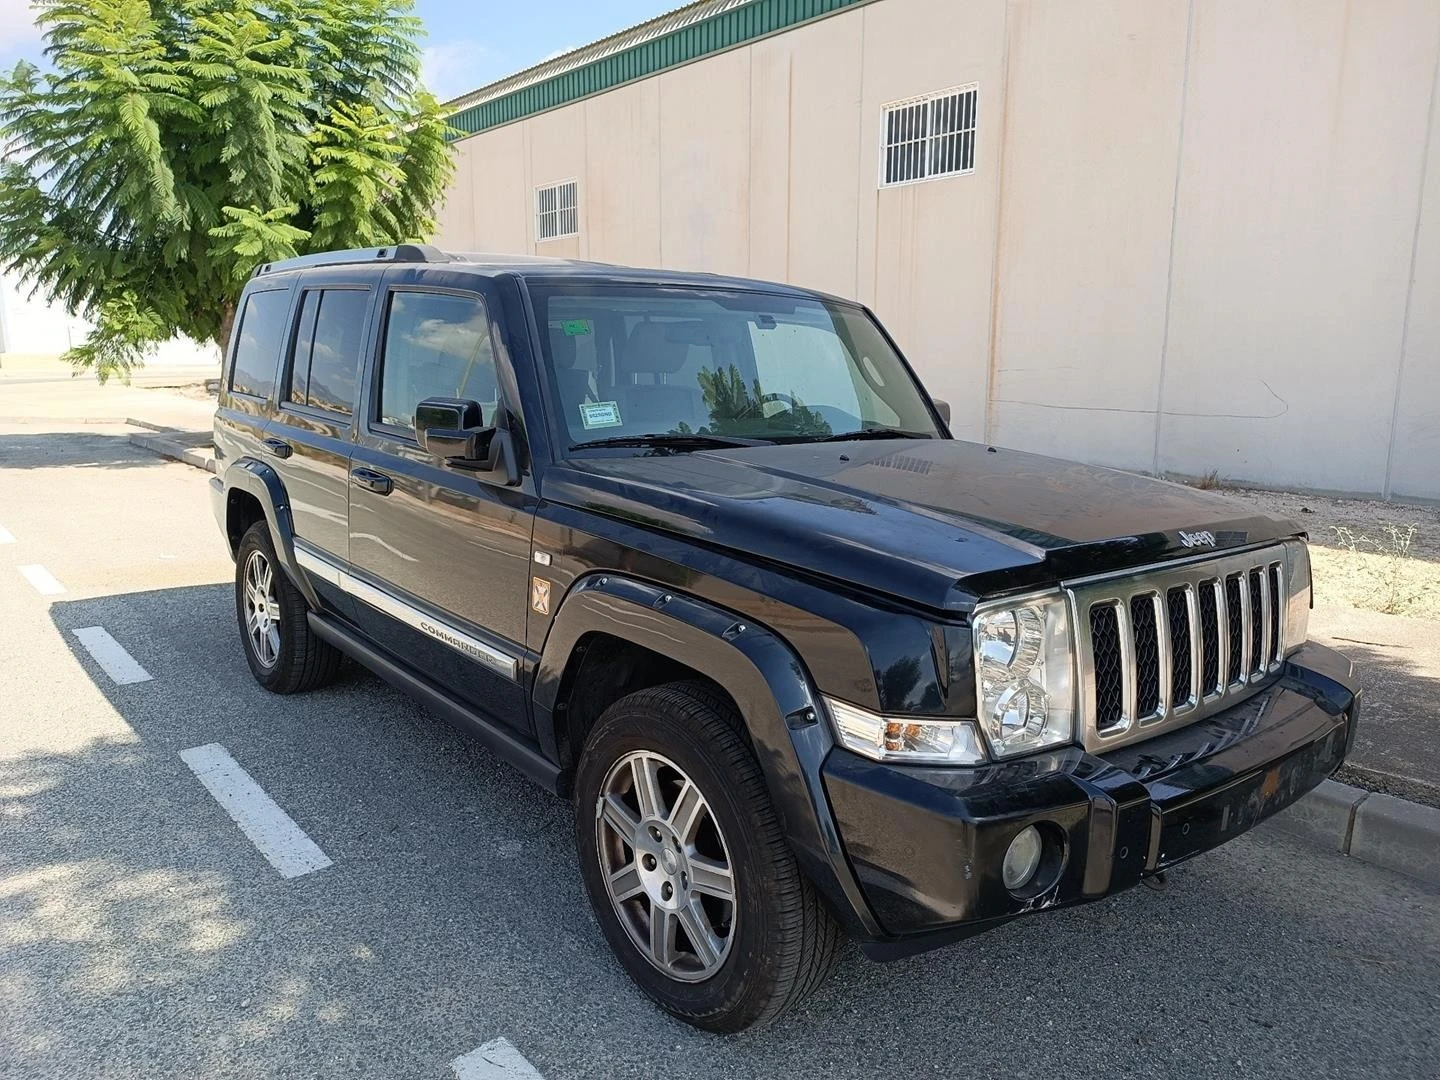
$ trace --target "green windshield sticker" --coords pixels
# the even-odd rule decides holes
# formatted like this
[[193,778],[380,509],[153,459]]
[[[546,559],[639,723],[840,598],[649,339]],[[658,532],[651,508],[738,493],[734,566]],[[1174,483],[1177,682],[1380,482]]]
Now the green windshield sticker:
[[579,405],[583,425],[587,429],[621,426],[623,422],[621,418],[618,402],[614,401],[586,403]]
[[583,319],[565,320],[563,323],[563,331],[568,336],[580,336],[591,334],[591,329],[589,320]]

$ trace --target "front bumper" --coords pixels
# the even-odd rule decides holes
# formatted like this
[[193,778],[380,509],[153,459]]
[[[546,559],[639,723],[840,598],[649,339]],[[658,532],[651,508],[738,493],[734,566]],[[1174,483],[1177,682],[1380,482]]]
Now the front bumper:
[[[1241,704],[1190,726],[1098,756],[1073,748],[974,769],[906,767],[877,763],[838,748],[826,758],[823,780],[847,856],[884,935],[861,945],[876,960],[900,957],[958,940],[1033,911],[1091,901],[1120,891],[1189,857],[1221,844],[1297,800],[1340,766],[1353,740],[1359,701],[1349,660],[1333,650],[1311,643],[1289,658],[1277,682]],[[1030,824],[1040,825],[1062,852],[1057,880],[1040,895],[1018,898],[1004,886],[999,868],[1013,836]]]

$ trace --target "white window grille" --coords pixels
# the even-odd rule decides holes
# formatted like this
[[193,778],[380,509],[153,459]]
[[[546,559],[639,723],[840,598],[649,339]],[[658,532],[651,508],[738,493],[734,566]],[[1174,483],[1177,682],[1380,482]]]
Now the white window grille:
[[974,171],[978,100],[978,84],[969,84],[884,106],[881,133],[880,187],[895,186]]
[[577,235],[579,231],[578,222],[578,198],[577,181],[572,180],[536,189],[536,240],[542,241]]

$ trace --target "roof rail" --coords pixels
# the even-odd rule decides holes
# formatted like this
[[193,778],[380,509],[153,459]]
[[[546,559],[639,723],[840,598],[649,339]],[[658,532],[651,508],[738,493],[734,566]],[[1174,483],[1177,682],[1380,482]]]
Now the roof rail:
[[257,277],[267,274],[306,268],[380,262],[387,263],[441,263],[453,261],[451,256],[430,245],[405,243],[386,247],[341,250],[313,254],[258,265],[251,276]]

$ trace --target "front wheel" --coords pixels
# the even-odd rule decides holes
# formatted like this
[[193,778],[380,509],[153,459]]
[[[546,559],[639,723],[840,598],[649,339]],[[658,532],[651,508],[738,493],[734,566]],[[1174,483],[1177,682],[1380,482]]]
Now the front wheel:
[[733,706],[703,683],[677,683],[632,693],[608,708],[589,735],[577,775],[576,835],[582,871],[593,908],[607,940],[633,980],[666,1011],[700,1028],[729,1033],[773,1020],[818,986],[830,969],[839,946],[840,932],[796,865]]

